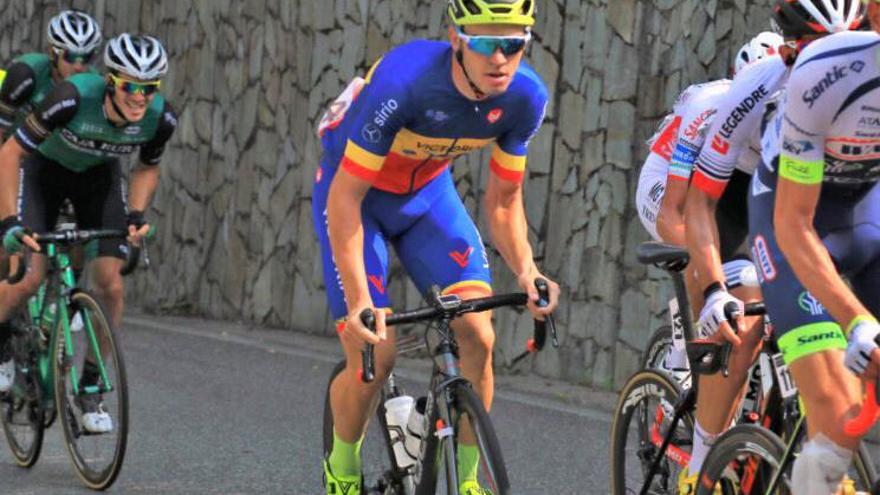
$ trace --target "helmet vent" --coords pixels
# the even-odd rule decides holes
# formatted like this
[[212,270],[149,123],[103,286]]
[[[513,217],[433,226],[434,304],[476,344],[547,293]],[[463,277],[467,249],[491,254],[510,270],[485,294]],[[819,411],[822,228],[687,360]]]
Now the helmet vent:
[[472,0],[464,0],[463,5],[468,12],[473,15],[480,15],[481,11],[480,7]]
[[509,7],[497,6],[495,7],[490,7],[490,9],[493,13],[498,14],[509,14],[513,8]]

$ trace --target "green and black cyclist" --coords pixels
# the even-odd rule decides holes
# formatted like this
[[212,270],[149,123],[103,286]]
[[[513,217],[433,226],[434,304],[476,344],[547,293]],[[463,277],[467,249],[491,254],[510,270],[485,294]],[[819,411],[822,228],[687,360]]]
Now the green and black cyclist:
[[[129,229],[128,242],[137,245],[149,230],[144,215],[159,181],[159,164],[166,145],[177,125],[176,113],[158,91],[168,68],[167,54],[160,42],[153,37],[122,34],[109,40],[104,53],[105,75],[87,72],[74,75],[52,87],[0,149],[0,232],[5,250],[12,255],[26,246],[35,252],[40,250],[31,232],[44,232],[54,226],[61,203],[68,199],[73,206],[78,226],[84,229]],[[97,244],[91,269],[91,287],[107,309],[114,329],[118,329],[123,309],[123,283],[119,273],[128,248],[123,240],[105,240]],[[9,320],[14,312],[39,287],[46,265],[44,256],[33,256],[30,273],[17,285],[0,284],[0,348],[4,347],[10,333]],[[93,433],[110,432],[114,424],[97,399],[89,404],[81,404],[83,425]],[[131,171],[127,189],[123,178],[121,160],[139,150],[139,164]],[[82,379],[85,384],[98,382],[97,366],[86,361]],[[8,374],[0,373],[0,387],[9,385]]]
[[72,10],[66,10],[51,18],[47,28],[47,38],[50,46],[47,53],[28,53],[18,56],[0,77],[0,136],[4,141],[13,134],[29,112],[45,98],[55,85],[75,74],[94,71],[90,64],[101,45],[103,38],[101,28],[93,18],[84,12]]

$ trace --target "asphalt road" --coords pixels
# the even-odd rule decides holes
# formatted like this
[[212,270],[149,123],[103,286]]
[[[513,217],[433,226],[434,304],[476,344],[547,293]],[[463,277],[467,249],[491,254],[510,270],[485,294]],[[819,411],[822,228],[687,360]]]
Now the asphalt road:
[[[110,493],[141,494],[321,494],[321,422],[326,378],[342,354],[335,341],[278,331],[250,330],[236,325],[193,319],[142,316],[128,317],[123,343],[131,392],[131,414],[129,444],[124,467]],[[516,494],[608,494],[608,434],[613,396],[522,377],[501,378],[492,414]],[[30,471],[17,468],[0,440],[0,494],[63,494],[90,493],[79,484],[61,443],[61,432],[56,424],[46,435],[46,443],[40,460]],[[408,390],[420,390],[427,381],[427,370],[421,361],[401,360],[398,372]],[[573,405],[569,399],[577,399],[583,404]]]

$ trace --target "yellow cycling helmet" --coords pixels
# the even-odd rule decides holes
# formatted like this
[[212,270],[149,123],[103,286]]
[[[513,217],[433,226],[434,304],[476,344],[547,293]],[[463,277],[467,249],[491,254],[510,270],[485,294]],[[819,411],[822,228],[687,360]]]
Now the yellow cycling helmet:
[[448,13],[453,23],[458,26],[481,24],[508,24],[526,26],[533,26],[535,22],[535,0],[448,0]]

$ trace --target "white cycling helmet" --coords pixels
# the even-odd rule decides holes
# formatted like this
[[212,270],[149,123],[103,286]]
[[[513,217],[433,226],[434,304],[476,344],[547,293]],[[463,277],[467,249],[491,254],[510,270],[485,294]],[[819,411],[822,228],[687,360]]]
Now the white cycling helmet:
[[84,54],[92,52],[99,47],[103,39],[100,27],[94,19],[84,12],[73,10],[64,10],[50,20],[47,30],[48,41],[53,47],[73,53]]
[[168,66],[167,54],[161,43],[157,39],[150,36],[134,36],[124,33],[109,40],[105,50],[104,62],[107,68],[116,72],[126,74],[134,78],[142,80],[154,80],[161,79],[167,72]]
[[863,18],[863,8],[861,0],[777,0],[771,12],[772,23],[778,32],[788,38],[799,38],[806,35],[832,33],[857,29]]
[[773,32],[766,31],[759,34],[744,44],[738,52],[735,59],[734,66],[734,73],[739,72],[746,64],[777,54],[779,46],[785,44],[782,36]]

